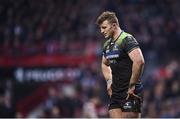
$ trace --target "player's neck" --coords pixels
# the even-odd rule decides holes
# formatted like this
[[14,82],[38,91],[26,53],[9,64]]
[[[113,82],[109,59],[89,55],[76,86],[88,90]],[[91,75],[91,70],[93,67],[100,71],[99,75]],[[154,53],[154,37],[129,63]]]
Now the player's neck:
[[120,35],[122,31],[119,27],[118,27],[113,36],[113,41],[115,41]]

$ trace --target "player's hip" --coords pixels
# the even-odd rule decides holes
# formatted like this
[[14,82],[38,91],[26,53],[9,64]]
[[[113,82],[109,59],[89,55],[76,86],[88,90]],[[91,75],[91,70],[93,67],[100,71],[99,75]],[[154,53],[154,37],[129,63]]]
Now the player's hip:
[[111,96],[109,106],[108,105],[109,110],[114,109],[120,108],[123,112],[137,112],[141,113],[141,108],[143,100],[143,96],[142,93],[139,93],[139,98],[135,97],[131,97],[127,100],[126,101],[126,96],[119,96],[117,97],[114,95]]

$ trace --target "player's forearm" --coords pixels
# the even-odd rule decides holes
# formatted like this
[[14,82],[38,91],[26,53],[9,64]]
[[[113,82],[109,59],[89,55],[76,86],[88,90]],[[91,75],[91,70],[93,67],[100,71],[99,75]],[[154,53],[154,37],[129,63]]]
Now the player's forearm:
[[142,60],[134,62],[133,61],[132,70],[132,76],[131,74],[130,84],[128,85],[132,86],[130,85],[135,85],[138,81],[143,71],[144,67],[144,61]]
[[101,65],[103,75],[106,81],[110,79],[111,80],[112,79],[111,68],[103,63]]

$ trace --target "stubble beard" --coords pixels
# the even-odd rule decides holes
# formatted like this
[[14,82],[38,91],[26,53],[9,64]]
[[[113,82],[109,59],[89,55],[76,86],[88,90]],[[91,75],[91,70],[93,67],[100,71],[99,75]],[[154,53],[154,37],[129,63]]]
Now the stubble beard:
[[104,39],[113,39],[113,32],[111,32],[111,34],[107,37]]

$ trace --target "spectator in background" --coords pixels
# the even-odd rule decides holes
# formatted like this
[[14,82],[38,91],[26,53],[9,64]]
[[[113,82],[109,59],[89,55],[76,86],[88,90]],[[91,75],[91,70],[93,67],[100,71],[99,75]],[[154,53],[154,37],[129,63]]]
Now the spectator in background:
[[6,117],[10,118],[11,116],[11,118],[15,117],[15,110],[14,112],[13,108],[11,104],[12,102],[10,96],[12,95],[6,94],[10,91],[7,90],[8,88],[7,89],[5,84],[4,87],[2,83],[0,83],[0,118],[8,118]]

